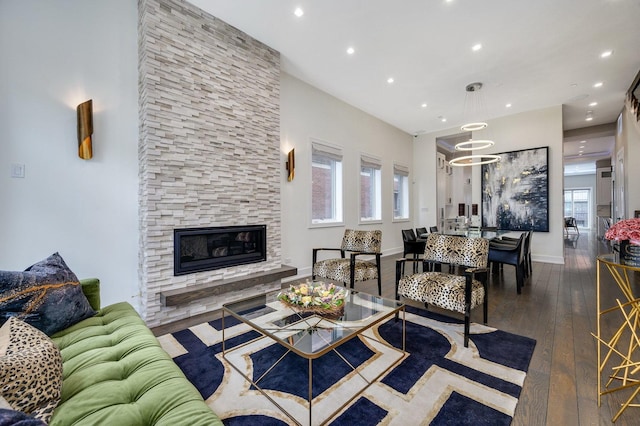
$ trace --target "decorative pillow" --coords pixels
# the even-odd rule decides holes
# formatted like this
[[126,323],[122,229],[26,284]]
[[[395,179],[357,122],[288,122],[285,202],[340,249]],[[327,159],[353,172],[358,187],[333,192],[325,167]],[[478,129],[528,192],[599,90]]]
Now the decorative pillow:
[[40,420],[34,418],[22,412],[8,409],[0,409],[0,426],[45,426],[47,424]]
[[31,266],[22,272],[6,271],[0,271],[0,324],[4,323],[8,317],[15,316],[41,330],[49,336],[95,314],[84,294],[76,276],[68,267],[60,255],[56,253],[46,259]]
[[12,316],[0,329],[0,392],[5,401],[15,410],[21,411],[47,423],[60,400],[63,368],[61,354],[55,343],[39,330]]

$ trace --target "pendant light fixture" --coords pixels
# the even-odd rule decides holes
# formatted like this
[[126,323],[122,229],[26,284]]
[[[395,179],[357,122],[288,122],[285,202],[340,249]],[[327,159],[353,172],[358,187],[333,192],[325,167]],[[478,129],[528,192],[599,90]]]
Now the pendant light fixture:
[[[465,88],[466,93],[464,106],[465,116],[472,115],[467,113],[470,109],[475,115],[485,110],[481,95],[479,92],[483,86],[482,82],[469,83]],[[452,159],[449,163],[452,166],[469,166],[485,164],[489,164],[500,160],[500,156],[487,154],[470,154]],[[494,145],[494,141],[489,139],[474,139],[472,134],[472,138],[466,141],[460,142],[455,145],[455,151],[471,151],[489,148]],[[484,130],[488,127],[488,123],[481,121],[473,121],[461,126],[461,130],[465,132],[478,132]],[[474,119],[478,117],[471,117]]]

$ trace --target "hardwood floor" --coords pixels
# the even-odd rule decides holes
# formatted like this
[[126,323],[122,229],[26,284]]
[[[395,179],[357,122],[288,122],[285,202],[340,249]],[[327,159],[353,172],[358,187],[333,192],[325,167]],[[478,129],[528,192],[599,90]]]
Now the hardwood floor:
[[[565,266],[533,262],[533,275],[527,279],[521,295],[516,294],[515,268],[505,265],[502,273],[491,277],[489,292],[489,326],[533,338],[537,342],[528,373],[512,424],[513,426],[554,425],[601,425],[612,424],[611,419],[631,392],[625,391],[603,396],[601,406],[597,406],[597,348],[595,338],[590,334],[596,331],[596,256],[611,251],[608,242],[599,241],[593,233],[582,231],[576,242],[565,240]],[[395,258],[383,258],[383,297],[394,297]],[[608,272],[602,269],[603,291],[601,296],[608,306],[614,306],[616,298],[624,298]],[[616,425],[640,425],[640,408],[630,407],[616,421]],[[604,332],[611,333],[623,320],[620,315],[611,314],[602,324]],[[375,282],[356,285],[361,291],[376,292]],[[472,311],[472,320],[481,321],[481,308]],[[635,275],[635,294],[640,295],[639,273]],[[635,401],[640,403],[640,395]]]
[[[596,255],[610,252],[609,243],[600,241],[591,233],[583,231],[575,243],[565,240],[565,266],[533,262],[533,275],[527,279],[521,295],[516,295],[515,268],[506,265],[500,274],[491,276],[489,292],[489,326],[536,339],[537,343],[512,425],[601,425],[612,424],[611,419],[630,392],[625,391],[603,396],[601,407],[597,406],[597,364],[596,343],[591,333],[596,331]],[[395,260],[398,256],[383,257],[383,296],[394,298],[395,280]],[[623,298],[608,272],[604,269],[601,273],[603,281],[602,299],[609,306],[615,305],[615,298]],[[616,425],[640,425],[640,408],[629,407],[616,422]],[[611,333],[622,321],[622,317],[612,314],[602,322],[603,333]],[[375,281],[356,284],[356,289],[376,294],[377,290]],[[173,324],[153,330],[158,335],[188,325]],[[636,273],[634,280],[634,293],[640,295],[640,274]],[[482,309],[475,309],[471,320],[481,321]],[[196,323],[205,320],[199,317]],[[640,402],[640,395],[635,401]]]

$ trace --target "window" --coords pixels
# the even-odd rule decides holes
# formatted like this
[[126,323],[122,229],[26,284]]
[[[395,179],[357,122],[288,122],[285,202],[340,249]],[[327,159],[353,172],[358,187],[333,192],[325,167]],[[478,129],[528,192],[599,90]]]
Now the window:
[[393,216],[394,220],[398,220],[409,219],[409,185],[408,180],[409,172],[409,168],[398,164],[394,164],[393,185]]
[[362,154],[361,157],[360,180],[360,220],[363,222],[378,221],[382,221],[381,206],[381,160],[377,158]]
[[575,217],[578,226],[587,228],[590,227],[590,209],[589,209],[591,193],[591,189],[576,189],[572,190],[564,190],[564,217]]
[[312,214],[311,218],[312,224],[341,224],[343,220],[342,203],[342,150],[337,147],[315,141],[312,141]]

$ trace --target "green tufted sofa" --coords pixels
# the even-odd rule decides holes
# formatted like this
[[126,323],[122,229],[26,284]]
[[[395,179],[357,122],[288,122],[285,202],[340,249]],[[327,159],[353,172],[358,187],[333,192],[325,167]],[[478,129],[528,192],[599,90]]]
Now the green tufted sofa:
[[[51,336],[61,351],[63,362],[63,382],[61,400],[50,421],[50,426],[95,425],[121,425],[125,426],[160,425],[172,426],[181,425],[223,425],[219,419],[204,402],[200,394],[163,349],[157,340],[130,304],[124,302],[111,305],[99,310],[97,314]],[[99,279],[81,280],[84,292],[93,308],[98,310],[100,305]]]

